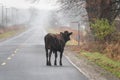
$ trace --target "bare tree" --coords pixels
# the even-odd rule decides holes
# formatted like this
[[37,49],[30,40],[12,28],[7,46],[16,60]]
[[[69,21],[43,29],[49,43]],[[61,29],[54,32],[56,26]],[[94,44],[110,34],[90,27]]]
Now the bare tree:
[[120,13],[120,0],[91,0],[93,1],[89,0],[86,0],[86,10],[87,10],[90,21],[93,21],[98,18],[99,19],[103,18],[108,19],[110,23],[114,21],[114,20]]
[[114,20],[120,13],[120,0],[57,0],[62,4],[61,7],[65,12],[68,11],[72,10],[72,9],[76,10],[75,12],[73,11],[75,14],[75,16],[80,15],[81,15],[82,12],[81,11],[82,8],[85,8],[83,2],[87,1],[86,2],[86,8],[88,15],[90,21],[94,21],[95,19],[99,19],[103,18],[108,19],[111,24],[112,20],[113,22]]
[[60,0],[58,1],[62,4],[60,10],[61,11],[63,11],[65,15],[68,14],[66,15],[73,16],[74,17],[82,15],[81,16],[87,15],[87,13],[86,15],[84,11],[85,7],[85,1],[83,0]]
[[33,3],[37,2],[37,3],[41,0],[25,0],[31,3]]

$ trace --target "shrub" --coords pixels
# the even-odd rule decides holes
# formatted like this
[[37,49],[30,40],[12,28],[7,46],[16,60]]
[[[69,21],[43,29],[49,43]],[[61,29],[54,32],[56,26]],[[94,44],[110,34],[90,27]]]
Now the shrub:
[[94,22],[96,23],[91,23],[91,27],[93,34],[97,40],[104,41],[108,40],[108,38],[109,40],[111,35],[115,30],[115,28],[114,23],[110,24],[109,25],[109,21],[106,19],[102,19],[100,20],[98,19]]

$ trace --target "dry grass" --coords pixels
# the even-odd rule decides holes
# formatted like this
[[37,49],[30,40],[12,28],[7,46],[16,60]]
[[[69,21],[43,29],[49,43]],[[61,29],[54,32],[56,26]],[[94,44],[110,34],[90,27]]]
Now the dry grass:
[[109,44],[108,43],[104,44],[106,45],[106,47],[104,51],[109,57],[115,59],[116,60],[120,60],[120,42],[113,42]]
[[3,40],[11,37],[16,35],[17,34],[21,33],[21,32],[25,31],[25,27],[10,27],[8,28],[0,29],[1,33],[0,34],[0,39]]

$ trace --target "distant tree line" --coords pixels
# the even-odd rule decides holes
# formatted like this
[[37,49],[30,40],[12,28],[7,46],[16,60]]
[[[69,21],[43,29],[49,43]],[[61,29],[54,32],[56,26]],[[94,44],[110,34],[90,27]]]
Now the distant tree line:
[[29,9],[19,9],[14,7],[10,7],[8,8],[5,6],[1,5],[0,8],[0,28],[8,27],[18,25],[23,25],[24,23],[24,25],[28,24],[29,20],[30,21],[32,14]]

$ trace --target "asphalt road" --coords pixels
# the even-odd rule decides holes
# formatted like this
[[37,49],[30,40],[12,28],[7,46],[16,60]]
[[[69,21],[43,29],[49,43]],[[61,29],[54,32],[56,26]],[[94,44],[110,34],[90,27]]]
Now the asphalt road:
[[[63,58],[63,66],[46,66],[46,64],[44,44],[43,38],[46,33],[44,30],[45,29],[36,28],[32,28],[27,31],[17,36],[3,42],[0,42],[0,80],[88,80],[87,78],[74,67],[73,66],[64,56]],[[54,58],[52,54],[52,61]],[[52,63],[53,65],[53,60]]]

